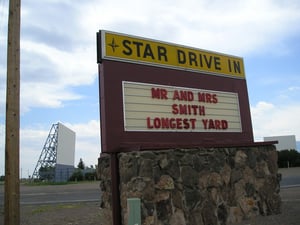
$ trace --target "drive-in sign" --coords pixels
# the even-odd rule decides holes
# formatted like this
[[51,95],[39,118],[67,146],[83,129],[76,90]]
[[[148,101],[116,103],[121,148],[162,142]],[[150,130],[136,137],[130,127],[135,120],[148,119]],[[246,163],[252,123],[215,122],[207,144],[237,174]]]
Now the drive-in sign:
[[137,63],[150,64],[158,66],[164,66],[178,69],[182,69],[224,75],[239,78],[243,78],[245,77],[243,61],[242,58],[232,56],[198,49],[185,47],[178,45],[155,41],[149,39],[127,36],[109,32],[102,31],[102,38],[104,46],[101,53],[103,58]]
[[113,152],[174,147],[236,145],[247,143],[253,143],[253,134],[243,59],[239,57],[154,40],[105,31],[100,31],[97,35],[97,60],[99,64],[100,104],[102,152]]

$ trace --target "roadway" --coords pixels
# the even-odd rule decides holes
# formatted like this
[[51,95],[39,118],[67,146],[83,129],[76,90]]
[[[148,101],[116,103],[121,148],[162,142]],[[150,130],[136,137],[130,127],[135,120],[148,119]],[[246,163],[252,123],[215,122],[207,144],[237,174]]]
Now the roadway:
[[[46,204],[72,203],[79,202],[94,202],[100,201],[100,195],[99,180],[94,182],[82,183],[75,184],[59,185],[20,185],[20,204],[23,205]],[[278,173],[282,174],[281,187],[281,192],[284,200],[286,196],[294,196],[288,194],[293,192],[293,190],[284,190],[293,187],[299,187],[294,190],[298,192],[300,190],[300,167],[296,168],[289,168],[279,169]],[[0,185],[0,206],[4,206],[4,185]]]
[[300,167],[293,167],[291,168],[280,168],[278,171],[278,173],[280,173],[282,177],[282,179],[280,183],[281,187],[283,188],[296,186],[300,186]]
[[[20,189],[20,204],[23,205],[48,204],[71,203],[80,202],[89,202],[100,201],[100,194],[99,181],[97,182],[81,183],[77,184],[57,185],[40,185],[34,186],[21,184]],[[4,204],[4,185],[0,185],[0,206]]]

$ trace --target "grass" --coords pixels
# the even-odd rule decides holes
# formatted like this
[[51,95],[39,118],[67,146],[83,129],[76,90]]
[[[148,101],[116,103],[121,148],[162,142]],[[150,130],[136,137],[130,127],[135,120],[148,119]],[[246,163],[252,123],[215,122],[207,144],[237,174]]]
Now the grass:
[[47,182],[39,181],[37,182],[28,182],[24,183],[25,185],[32,186],[41,186],[56,185],[65,185],[74,183],[72,182]]
[[49,182],[37,181],[35,182],[28,182],[24,183],[25,185],[32,186],[40,186],[57,185],[63,185],[76,184],[89,183],[100,182],[98,181],[79,181],[75,182],[77,181],[61,182]]
[[56,205],[42,205],[35,208],[30,212],[34,215],[35,214],[36,214],[48,212],[57,210],[62,209],[72,209],[79,208],[83,206],[82,204],[60,204]]

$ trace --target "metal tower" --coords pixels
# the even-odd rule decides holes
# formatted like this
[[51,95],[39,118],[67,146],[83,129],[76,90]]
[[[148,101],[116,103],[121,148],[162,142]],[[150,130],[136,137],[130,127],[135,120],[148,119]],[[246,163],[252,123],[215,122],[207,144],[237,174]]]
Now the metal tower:
[[57,124],[53,124],[51,128],[43,148],[36,166],[32,175],[32,179],[50,180],[51,182],[55,177],[55,169],[57,157],[57,153],[58,133],[58,122]]

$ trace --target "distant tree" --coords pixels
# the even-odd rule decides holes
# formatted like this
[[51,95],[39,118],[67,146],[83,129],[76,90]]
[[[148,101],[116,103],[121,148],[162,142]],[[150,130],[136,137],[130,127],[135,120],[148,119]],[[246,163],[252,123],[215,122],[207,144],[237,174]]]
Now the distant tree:
[[97,175],[96,170],[93,165],[90,165],[90,167],[86,167],[84,162],[83,161],[81,157],[80,160],[77,166],[69,180],[72,181],[92,180],[96,180],[97,179]]
[[5,180],[5,176],[3,175],[1,176],[0,177],[0,181],[4,181]]
[[78,168],[84,170],[85,169],[85,165],[81,157],[80,160],[77,166]]
[[286,150],[278,151],[278,166],[279,168],[294,167],[300,166],[300,153],[297,151],[293,149],[289,150]]

